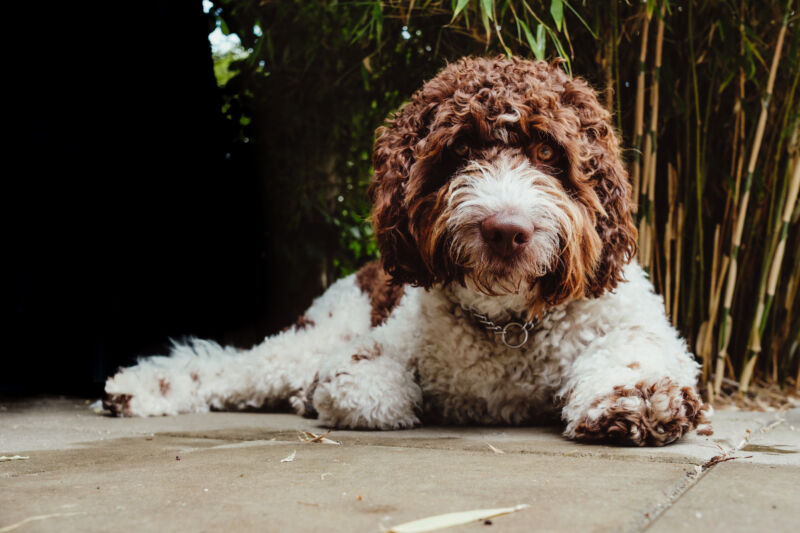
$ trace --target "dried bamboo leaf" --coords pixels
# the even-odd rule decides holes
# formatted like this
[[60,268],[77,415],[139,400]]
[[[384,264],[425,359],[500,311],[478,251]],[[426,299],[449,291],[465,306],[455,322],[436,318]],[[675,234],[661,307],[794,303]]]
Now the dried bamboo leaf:
[[292,462],[295,460],[296,456],[296,450],[295,450],[288,456],[280,460],[281,463],[288,462]]
[[516,512],[529,507],[526,503],[514,507],[476,510],[450,513],[432,516],[422,519],[404,523],[389,529],[387,533],[420,533],[438,530],[451,527],[489,519]]
[[496,454],[505,454],[505,452],[497,448],[491,444],[487,443],[488,447]]
[[330,444],[340,446],[343,444],[341,442],[337,441],[327,438],[328,433],[318,435],[307,431],[303,431],[298,437],[301,442],[319,443]]

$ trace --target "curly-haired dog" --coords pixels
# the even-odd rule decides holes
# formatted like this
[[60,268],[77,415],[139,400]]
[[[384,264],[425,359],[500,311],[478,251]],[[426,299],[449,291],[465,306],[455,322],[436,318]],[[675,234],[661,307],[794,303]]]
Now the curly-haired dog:
[[332,285],[308,310],[299,323],[246,352],[199,340],[175,346],[170,357],[149,357],[108,379],[106,404],[115,414],[145,416],[266,405],[289,399],[299,414],[318,415],[323,424],[340,427],[392,429],[414,427],[422,421],[462,424],[524,424],[562,417],[566,437],[643,445],[666,445],[699,426],[710,432],[695,386],[698,365],[664,315],[663,306],[640,267],[631,262],[637,237],[630,213],[630,189],[608,114],[584,80],[570,78],[555,65],[516,59],[466,58],[446,67],[379,129],[374,150],[374,180],[370,189],[382,267],[372,264]]

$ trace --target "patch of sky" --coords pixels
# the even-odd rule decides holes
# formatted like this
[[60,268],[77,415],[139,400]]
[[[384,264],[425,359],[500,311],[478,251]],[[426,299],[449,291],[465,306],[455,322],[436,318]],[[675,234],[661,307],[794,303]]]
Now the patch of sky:
[[[215,29],[209,35],[209,41],[211,45],[213,55],[217,57],[221,57],[231,53],[243,57],[250,53],[242,47],[241,40],[236,34],[232,33],[225,35],[222,30],[220,21],[218,18]],[[203,0],[203,8],[205,13],[209,13],[213,7],[213,3],[209,0]],[[260,27],[254,26],[254,35],[261,36],[262,32]]]

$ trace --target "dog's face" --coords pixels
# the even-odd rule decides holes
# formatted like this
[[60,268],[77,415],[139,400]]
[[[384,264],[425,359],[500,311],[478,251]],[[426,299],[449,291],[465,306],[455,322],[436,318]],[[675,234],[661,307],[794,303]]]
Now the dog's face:
[[375,176],[369,192],[374,203],[373,220],[384,266],[396,282],[425,286],[457,282],[488,294],[531,293],[531,309],[542,302],[551,305],[581,296],[596,296],[617,286],[622,268],[635,253],[636,231],[630,216],[630,187],[619,157],[619,147],[606,111],[598,102],[592,89],[580,79],[571,79],[555,65],[515,59],[466,58],[450,65],[424,85],[378,133],[373,158]]

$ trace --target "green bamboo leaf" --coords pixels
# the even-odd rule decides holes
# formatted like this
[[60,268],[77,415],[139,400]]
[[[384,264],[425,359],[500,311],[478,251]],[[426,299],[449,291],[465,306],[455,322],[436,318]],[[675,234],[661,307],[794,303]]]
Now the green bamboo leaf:
[[375,34],[378,45],[380,46],[383,27],[384,18],[382,6],[382,2],[375,2],[373,9],[373,22],[375,25]]
[[481,8],[484,15],[487,19],[492,20],[494,19],[493,10],[493,6],[494,0],[481,0]]
[[744,66],[746,75],[749,80],[754,82],[758,85],[758,81],[755,76],[756,67],[752,52],[749,47],[745,47],[745,62]]
[[539,24],[537,28],[537,37],[535,38],[523,20],[518,20],[519,24],[521,25],[526,37],[526,39],[536,59],[541,60],[545,60],[545,33],[543,25]]
[[571,63],[569,56],[566,52],[557,35],[554,31],[549,28],[546,28],[555,46],[559,56],[565,61],[565,65],[567,73],[572,76]]
[[648,16],[652,16],[656,6],[656,1],[654,0],[647,0],[647,12]]
[[725,79],[723,80],[718,89],[718,94],[721,94],[730,83],[733,79],[737,72],[732,70],[727,74]]
[[560,32],[562,27],[563,17],[563,4],[562,0],[551,0],[550,9],[550,13],[556,25],[556,29]]
[[746,37],[744,37],[744,43],[747,49],[755,56],[765,69],[769,68],[757,49],[751,41]]
[[536,42],[526,23],[522,20],[518,19],[517,22],[522,28],[525,34],[527,42],[530,48],[533,52],[537,59],[541,59],[537,53],[536,48]]
[[458,0],[458,2],[454,10],[453,16],[451,20],[451,24],[453,22],[464,9],[468,4],[470,0]]
[[491,37],[491,27],[490,22],[489,13],[483,9],[481,9],[481,17],[482,21],[486,34],[487,44],[487,48]]
[[570,4],[570,3],[565,0],[562,1],[567,7],[579,20],[595,39],[598,39],[599,37],[598,33],[594,31],[584,19]]
[[541,51],[541,59],[543,60],[545,59],[546,35],[545,31],[546,27],[542,24],[537,25],[537,31],[536,40],[537,46]]

